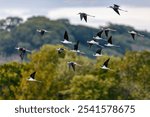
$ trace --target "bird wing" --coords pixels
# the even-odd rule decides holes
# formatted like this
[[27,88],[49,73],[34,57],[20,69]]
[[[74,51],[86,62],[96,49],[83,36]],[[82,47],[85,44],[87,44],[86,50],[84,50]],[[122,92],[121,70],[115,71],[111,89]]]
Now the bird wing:
[[83,14],[80,14],[80,18],[82,21],[83,17]]
[[97,35],[98,37],[99,35],[100,39],[103,32],[103,30],[99,32],[98,31]]
[[67,31],[65,31],[64,35],[64,39],[68,41],[69,41],[69,39]]
[[20,50],[19,49],[20,55],[21,60],[23,60],[24,56],[26,52],[26,50],[22,50],[24,49]]
[[29,76],[34,79],[35,79],[35,76],[36,72],[34,72]]
[[75,71],[75,64],[73,62],[71,65],[74,71]]
[[87,22],[87,15],[83,15],[84,20]]
[[101,48],[97,50],[96,53],[101,54],[102,49]]
[[114,10],[119,16],[120,14],[118,8],[114,8]]
[[131,33],[131,35],[133,39],[134,41],[135,39],[135,34]]
[[104,62],[103,66],[107,66],[106,67],[108,66],[108,61],[109,63],[110,58],[108,59]]
[[114,8],[119,8],[120,6],[116,4],[114,4]]
[[42,29],[40,33],[41,35],[42,37],[45,33],[44,29],[43,31]]
[[78,50],[79,43],[79,39],[76,44],[74,46],[74,50]]
[[112,36],[110,36],[108,40],[108,43],[112,44]]
[[109,30],[105,30],[105,34],[107,38],[108,36]]

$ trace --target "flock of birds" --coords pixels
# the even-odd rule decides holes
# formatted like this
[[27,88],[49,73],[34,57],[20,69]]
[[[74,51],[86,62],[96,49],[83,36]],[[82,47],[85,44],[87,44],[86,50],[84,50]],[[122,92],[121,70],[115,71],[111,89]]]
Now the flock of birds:
[[[115,30],[110,28],[103,28],[94,36],[93,36],[92,40],[88,41],[87,42],[87,43],[91,49],[91,46],[95,45],[99,47],[96,52],[96,53],[92,55],[98,57],[102,56],[102,48],[107,47],[121,47],[112,43],[112,36],[109,37],[109,32],[113,32],[117,30]],[[61,42],[62,44],[69,45],[74,43],[69,40],[68,32],[66,30],[64,34],[64,38]],[[26,52],[32,53],[30,52],[32,51],[25,49],[27,48],[20,47],[15,48],[18,50],[19,50],[20,54],[19,54],[22,61],[24,57]],[[113,6],[109,6],[108,8],[110,8],[114,10],[118,15],[120,15],[120,11],[128,12],[126,10],[122,10],[119,5],[114,4]],[[69,51],[71,51],[79,54],[85,54],[85,53],[79,50],[79,42],[78,40],[76,44],[74,44],[74,49]],[[73,71],[77,70],[75,68],[75,66],[81,66],[81,65],[73,61],[71,61],[67,62],[69,69],[71,69],[72,67]],[[85,13],[78,13],[79,16],[80,14],[80,19],[82,20],[84,19],[86,23],[87,21],[87,17],[96,17]],[[135,40],[135,36],[139,36],[143,37],[145,36],[137,32],[133,31],[128,31],[129,34],[131,34],[132,39]],[[107,70],[111,70],[108,66],[108,64],[110,60],[110,58],[109,58],[102,64],[101,69]],[[36,72],[34,72],[29,76],[31,77],[26,80],[31,81],[35,81],[40,82],[35,79],[35,76]],[[45,29],[38,29],[37,31],[42,37],[46,32],[50,32]],[[58,54],[60,54],[64,52],[66,50],[63,48],[58,48],[57,50]],[[101,40],[108,42],[107,43],[103,45],[100,45],[98,41],[102,41]],[[102,33],[105,33],[105,36],[109,39],[107,40],[103,38],[102,37]]]

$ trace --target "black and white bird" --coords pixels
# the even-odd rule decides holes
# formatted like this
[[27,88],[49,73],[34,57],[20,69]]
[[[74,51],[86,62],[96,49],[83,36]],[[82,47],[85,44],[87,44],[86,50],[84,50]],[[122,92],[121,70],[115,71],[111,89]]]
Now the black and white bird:
[[103,64],[101,67],[101,69],[108,70],[111,68],[108,68],[108,65],[110,58],[108,58]]
[[58,48],[57,50],[58,54],[60,54],[64,52],[66,50],[63,48]]
[[137,32],[133,31],[128,31],[129,34],[131,34],[133,40],[135,40],[135,36],[137,35],[138,36],[143,37],[145,36]]
[[29,81],[37,81],[35,78],[35,76],[36,72],[32,72],[34,73],[30,74],[30,77],[26,80]]
[[46,32],[50,32],[44,29],[37,29],[37,33],[38,31],[42,37]]
[[77,65],[78,66],[82,66],[80,65],[75,62],[69,61],[71,62],[67,62],[67,63],[69,67],[70,70],[72,68],[74,72],[76,70],[75,66]]
[[87,18],[88,16],[92,17],[96,17],[91,15],[81,12],[83,13],[79,12],[81,13],[78,13],[80,16],[81,21],[82,19],[86,20],[84,21],[87,22]]
[[31,74],[30,73],[30,77],[26,80],[28,81],[33,82],[42,82],[40,81],[35,79],[35,76],[36,72],[35,71]]
[[120,9],[120,6],[116,4],[112,5],[114,6],[109,6],[109,8],[112,8],[119,16],[120,14],[119,10],[120,11],[128,12],[125,10]]
[[105,33],[106,37],[110,36],[109,35],[109,32],[115,32],[116,30],[110,28],[107,28],[103,29]]
[[94,40],[96,39],[91,39],[93,40],[87,41],[87,44],[88,42],[90,49],[92,45],[96,45],[102,47],[104,46],[98,44],[100,43]]
[[18,48],[14,48],[16,49],[20,52],[19,57],[20,55],[21,60],[23,60],[26,53],[27,52],[31,53],[31,51],[26,49],[27,48],[20,47],[16,47]]
[[64,40],[60,42],[62,43],[65,44],[73,44],[71,43],[73,42],[69,41],[69,37],[67,31],[65,31],[64,36]]
[[70,51],[75,52],[81,54],[85,54],[85,53],[80,51],[79,48],[79,39],[75,45],[74,43],[74,47],[73,50]]
[[110,36],[108,40],[107,44],[103,44],[107,47],[121,47],[113,44],[112,43],[112,36]]
[[98,40],[106,40],[102,38],[102,36],[103,30],[99,31],[96,35],[97,36],[93,36],[93,39]]
[[96,51],[96,53],[92,55],[98,57],[102,56],[102,48],[100,48]]

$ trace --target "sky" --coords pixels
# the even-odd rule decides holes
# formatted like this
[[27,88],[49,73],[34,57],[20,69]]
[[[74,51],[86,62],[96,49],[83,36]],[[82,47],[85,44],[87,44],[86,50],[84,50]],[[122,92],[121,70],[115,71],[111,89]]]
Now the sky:
[[[78,24],[85,25],[98,28],[100,26],[104,26],[111,22],[112,23],[118,24],[122,24],[132,26],[139,30],[145,30],[150,31],[150,0],[99,0],[0,0],[0,19],[7,18],[5,17],[12,16],[16,16],[24,18],[22,19],[27,19],[28,17],[37,16],[45,16],[49,18],[54,20],[56,19],[65,18],[69,19],[72,24]],[[129,11],[127,12],[120,12],[121,16],[118,15],[111,9],[107,7],[114,4],[118,4],[123,9]],[[83,22],[85,21],[80,21],[80,19],[78,15],[76,15],[80,12],[84,12],[88,14],[96,16],[94,17],[96,18],[90,17],[88,19],[88,23]]]

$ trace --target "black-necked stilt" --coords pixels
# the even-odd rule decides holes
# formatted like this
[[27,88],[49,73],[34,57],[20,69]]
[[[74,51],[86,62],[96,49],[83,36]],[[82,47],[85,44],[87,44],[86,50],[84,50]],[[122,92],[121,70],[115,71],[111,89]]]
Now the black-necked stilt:
[[108,65],[110,58],[106,60],[103,64],[101,68],[101,69],[108,70],[111,68],[108,68]]
[[57,50],[58,54],[60,54],[64,52],[66,50],[63,48],[58,48]]
[[74,72],[76,69],[75,68],[76,64],[78,66],[82,66],[80,65],[75,62],[69,61],[71,62],[67,62],[70,70],[71,66]]
[[102,48],[99,48],[93,56],[99,57],[102,56]]
[[110,28],[106,28],[104,29],[103,29],[107,38],[109,36],[109,32],[112,32],[110,31],[115,32],[116,30]]
[[102,47],[104,46],[100,45],[99,44],[99,43],[94,40],[96,39],[91,39],[93,40],[87,41],[87,44],[88,42],[90,49],[92,45],[96,45]]
[[106,40],[102,38],[102,36],[103,30],[99,31],[96,35],[97,36],[93,36],[93,39],[98,40]]
[[133,40],[135,40],[135,36],[137,35],[143,37],[145,36],[141,34],[134,31],[128,31],[128,33],[130,33],[132,37]]
[[18,48],[14,48],[17,49],[20,53],[20,57],[22,61],[26,52],[30,52],[31,54],[31,51],[26,49],[27,48],[20,47],[16,47]]
[[36,72],[35,71],[31,74],[30,73],[30,77],[26,80],[28,81],[35,82],[42,82],[37,80],[36,81],[35,76]]
[[80,16],[81,21],[84,17],[85,22],[87,22],[87,16],[94,17],[96,17],[85,13],[80,13],[82,12],[78,13]]
[[69,37],[67,31],[65,31],[64,36],[64,40],[60,42],[62,43],[65,44],[73,44],[71,43],[73,42],[69,41]]
[[73,50],[70,51],[75,52],[81,54],[85,54],[85,53],[80,51],[79,48],[79,39],[75,45],[74,43],[74,47]]
[[44,29],[37,29],[37,33],[38,31],[42,37],[46,32],[50,32]]
[[121,47],[113,44],[112,43],[112,36],[110,36],[108,40],[108,43],[103,45],[107,46],[105,47]]
[[112,5],[114,6],[109,6],[109,8],[112,8],[119,16],[120,14],[119,9],[121,11],[128,12],[125,10],[120,9],[120,6],[116,4]]

